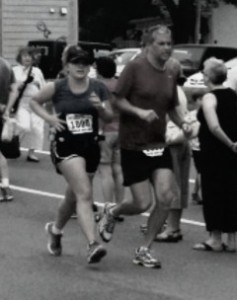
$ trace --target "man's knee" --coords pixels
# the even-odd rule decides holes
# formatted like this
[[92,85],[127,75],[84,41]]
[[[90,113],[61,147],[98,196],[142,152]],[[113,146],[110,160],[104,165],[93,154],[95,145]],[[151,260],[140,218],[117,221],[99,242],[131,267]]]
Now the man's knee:
[[178,197],[174,191],[170,189],[171,190],[166,190],[161,193],[159,199],[158,198],[159,202],[159,207],[165,210],[169,210],[171,206],[172,201],[174,201],[175,197]]

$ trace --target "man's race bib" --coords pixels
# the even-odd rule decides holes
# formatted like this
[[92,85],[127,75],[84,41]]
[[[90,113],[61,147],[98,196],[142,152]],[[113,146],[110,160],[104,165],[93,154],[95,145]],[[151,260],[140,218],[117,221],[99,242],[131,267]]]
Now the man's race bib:
[[73,134],[77,134],[92,133],[93,131],[93,118],[91,115],[77,114],[67,114],[66,117],[66,121],[68,128],[69,131]]
[[166,148],[157,148],[159,149],[155,149],[143,150],[143,152],[146,156],[153,157],[162,156],[165,149]]

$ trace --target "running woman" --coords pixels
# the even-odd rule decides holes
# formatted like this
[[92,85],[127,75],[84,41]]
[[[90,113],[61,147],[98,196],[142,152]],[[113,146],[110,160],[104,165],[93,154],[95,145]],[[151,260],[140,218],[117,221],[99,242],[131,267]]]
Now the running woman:
[[[109,122],[112,118],[113,114],[108,100],[110,95],[106,87],[100,82],[94,79],[90,79],[88,76],[91,61],[88,53],[76,46],[72,46],[67,50],[66,61],[66,65],[68,72],[68,76],[63,79],[48,83],[31,101],[31,106],[34,112],[44,119],[55,130],[51,144],[51,156],[58,172],[62,174],[67,182],[69,187],[66,194],[73,193],[75,197],[65,197],[58,208],[56,220],[46,224],[45,228],[49,238],[48,243],[48,250],[50,254],[57,256],[61,255],[62,251],[61,238],[63,234],[63,229],[74,210],[76,199],[76,206],[79,223],[88,243],[88,263],[98,263],[106,254],[106,249],[97,241],[94,217],[92,209],[92,187],[90,179],[90,175],[96,172],[100,158],[100,149],[98,143],[98,122],[99,118]],[[51,100],[55,113],[54,115],[45,110],[43,104]]]

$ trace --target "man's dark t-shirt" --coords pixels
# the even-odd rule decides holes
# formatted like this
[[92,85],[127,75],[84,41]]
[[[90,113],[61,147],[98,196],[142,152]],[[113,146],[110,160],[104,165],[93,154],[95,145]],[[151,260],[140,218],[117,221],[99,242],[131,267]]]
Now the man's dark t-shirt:
[[153,149],[159,147],[164,146],[165,142],[166,120],[166,114],[178,104],[177,91],[176,87],[179,74],[178,68],[174,68],[172,64],[167,64],[164,71],[160,71],[151,65],[145,56],[140,56],[140,57],[130,62],[123,71],[119,79],[114,93],[120,98],[125,98],[134,106],[144,109],[154,109],[160,119],[149,123],[135,116],[124,113],[121,113],[120,118],[120,138],[121,148],[131,150],[139,150]]

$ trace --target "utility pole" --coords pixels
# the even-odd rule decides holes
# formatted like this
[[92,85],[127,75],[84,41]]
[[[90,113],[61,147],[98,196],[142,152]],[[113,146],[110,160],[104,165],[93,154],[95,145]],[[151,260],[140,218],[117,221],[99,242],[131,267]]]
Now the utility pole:
[[197,45],[200,41],[201,33],[201,1],[203,0],[196,0],[196,17],[195,32],[194,40]]

